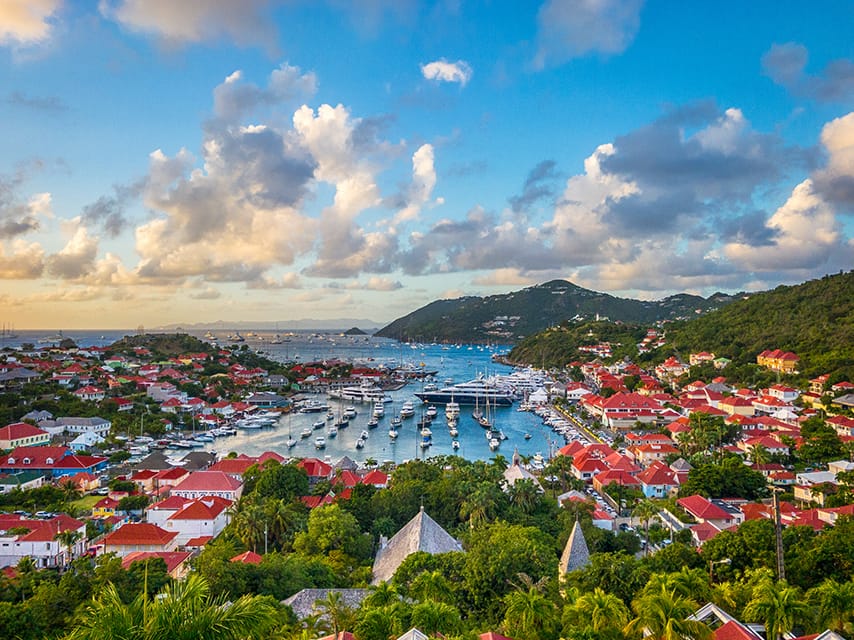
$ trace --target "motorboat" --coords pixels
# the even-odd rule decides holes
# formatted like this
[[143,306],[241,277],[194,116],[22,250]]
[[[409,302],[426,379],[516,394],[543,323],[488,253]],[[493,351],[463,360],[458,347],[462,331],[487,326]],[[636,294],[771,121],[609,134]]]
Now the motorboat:
[[315,440],[315,445],[316,449],[324,449],[326,446],[326,440],[324,436],[318,436]]
[[392,426],[389,430],[388,434],[390,439],[395,440],[398,436],[399,434],[397,430],[393,427]]
[[362,430],[362,432],[360,434],[360,439],[367,440],[367,439],[369,436],[369,434],[367,430]]
[[422,391],[414,394],[425,403],[446,405],[453,402],[459,405],[475,406],[479,403],[488,403],[494,406],[511,406],[517,398],[511,387],[501,384],[498,379],[480,376],[470,381],[440,388],[434,391]]
[[302,439],[310,437],[312,434],[312,429],[310,428],[306,428],[301,431],[300,436]]
[[446,404],[445,411],[445,415],[448,421],[455,419],[457,419],[460,413],[460,406],[457,402],[452,399],[451,401]]
[[425,416],[427,417],[431,420],[435,418],[438,414],[438,412],[435,406],[431,405],[426,409]]
[[319,420],[315,422],[314,422],[312,426],[314,430],[321,429],[326,425],[326,421],[324,420]]
[[407,400],[402,403],[400,412],[400,416],[402,419],[406,419],[414,417],[415,413],[414,405],[412,401]]
[[355,445],[357,449],[361,449],[364,448],[365,444],[365,440],[361,438],[360,438],[356,441]]
[[328,438],[333,438],[337,437],[338,433],[338,428],[333,425],[328,429],[327,434]]
[[458,440],[453,440],[451,444],[453,450],[457,450],[460,448],[460,444]]

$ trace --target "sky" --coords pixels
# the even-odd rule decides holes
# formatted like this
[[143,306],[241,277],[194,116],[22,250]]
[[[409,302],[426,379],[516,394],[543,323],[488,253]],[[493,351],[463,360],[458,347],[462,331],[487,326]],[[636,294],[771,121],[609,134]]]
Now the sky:
[[404,0],[0,0],[0,323],[20,329],[130,328],[178,323],[257,321],[351,318],[388,322],[438,298],[503,293],[557,278],[620,296],[655,300],[673,293],[753,292],[854,268],[854,2],[844,1],[667,2],[662,0],[426,1]]

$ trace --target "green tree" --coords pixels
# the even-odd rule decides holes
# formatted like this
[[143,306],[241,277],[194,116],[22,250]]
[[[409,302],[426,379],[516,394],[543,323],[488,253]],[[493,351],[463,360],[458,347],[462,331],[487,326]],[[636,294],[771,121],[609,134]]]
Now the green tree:
[[784,634],[792,630],[797,623],[805,618],[809,613],[809,607],[801,598],[801,593],[798,588],[790,586],[786,582],[767,579],[759,582],[753,590],[753,596],[745,609],[745,616],[749,621],[764,623],[767,638],[771,639],[780,640]]
[[657,516],[660,510],[659,506],[651,500],[647,499],[640,502],[636,505],[632,511],[632,517],[637,519],[644,524],[644,553],[649,554],[649,523],[651,519]]
[[624,629],[627,634],[635,636],[641,634],[654,640],[702,640],[712,637],[711,629],[701,622],[688,619],[699,606],[694,600],[678,595],[674,591],[661,590],[642,596],[631,603],[636,615]]
[[807,600],[814,606],[817,627],[826,628],[841,633],[846,631],[846,625],[854,619],[854,582],[850,581],[842,583],[832,579],[827,579],[818,586],[807,591]]
[[577,598],[574,603],[566,607],[562,620],[565,635],[570,635],[572,629],[590,629],[597,637],[618,635],[629,621],[630,613],[627,607],[617,596],[608,593],[597,587],[591,592],[586,593]]
[[518,589],[506,595],[504,599],[505,608],[503,626],[507,633],[511,633],[521,640],[545,640],[556,637],[559,626],[557,608],[555,603],[542,594],[538,588],[532,585],[525,589]]
[[355,623],[355,611],[346,604],[341,593],[337,591],[328,591],[326,597],[315,602],[315,607],[328,622],[332,631],[336,638],[340,632],[352,629]]
[[82,534],[78,531],[68,529],[57,533],[54,537],[65,549],[67,553],[64,559],[64,566],[69,564],[74,560],[73,553],[75,544],[82,538]]
[[457,633],[461,625],[461,618],[459,610],[454,606],[448,603],[429,599],[413,605],[411,613],[411,624],[426,634],[433,636],[437,634],[447,635]]
[[179,640],[205,640],[264,638],[275,621],[275,609],[268,599],[254,596],[243,596],[226,605],[225,599],[211,597],[206,580],[196,575],[191,575],[186,581],[172,584],[159,596],[150,601],[143,593],[126,605],[121,599],[115,586],[109,584],[102,594],[84,608],[77,625],[68,636],[68,640],[153,640],[163,638]]

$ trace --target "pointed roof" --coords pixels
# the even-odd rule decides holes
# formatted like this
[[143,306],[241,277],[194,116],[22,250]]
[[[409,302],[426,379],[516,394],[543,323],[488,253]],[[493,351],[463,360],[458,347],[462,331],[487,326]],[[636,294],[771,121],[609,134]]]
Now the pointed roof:
[[415,627],[406,632],[402,635],[397,638],[397,640],[429,640],[429,637]]
[[400,564],[410,555],[419,551],[435,554],[457,551],[462,551],[461,545],[425,512],[422,506],[418,513],[385,544],[380,547],[374,563],[372,585],[391,579]]
[[585,567],[590,562],[588,547],[579,523],[577,519],[560,559],[559,569],[561,575]]

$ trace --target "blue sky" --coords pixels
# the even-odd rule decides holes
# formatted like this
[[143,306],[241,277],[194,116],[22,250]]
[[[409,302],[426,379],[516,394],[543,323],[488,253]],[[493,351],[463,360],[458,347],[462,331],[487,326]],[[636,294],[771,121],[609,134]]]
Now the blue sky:
[[7,0],[0,5],[0,292],[3,323],[22,328],[123,328],[209,321],[358,317],[386,322],[440,297],[504,292],[555,278],[623,296],[657,299],[671,293],[758,290],[854,267],[854,6],[849,2],[757,2],[673,3],[636,0],[455,1],[365,0],[174,2],[170,0]]

